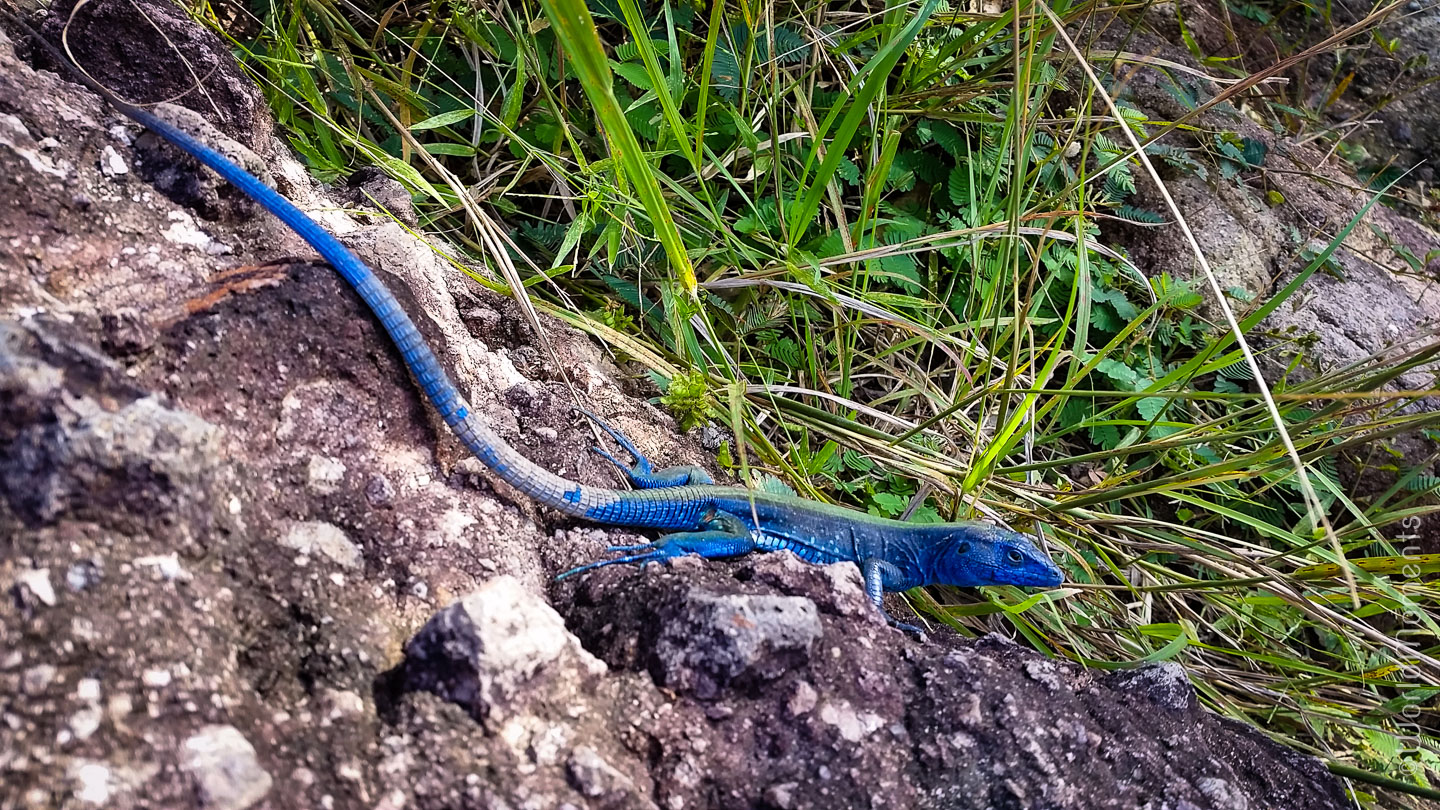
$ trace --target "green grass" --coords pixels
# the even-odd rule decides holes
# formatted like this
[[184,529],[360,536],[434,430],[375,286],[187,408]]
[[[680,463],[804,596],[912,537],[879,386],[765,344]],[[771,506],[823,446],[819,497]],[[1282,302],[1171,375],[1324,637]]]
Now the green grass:
[[[1387,439],[1440,422],[1385,386],[1435,359],[1436,345],[1420,344],[1322,374],[1287,373],[1268,391],[1255,379],[1260,319],[1291,297],[1357,222],[1323,236],[1330,248],[1300,260],[1298,280],[1264,301],[1229,297],[1234,318],[1208,322],[1199,312],[1210,282],[1141,273],[1100,230],[1109,221],[1176,228],[1173,212],[1139,210],[1130,200],[1143,165],[1131,144],[1171,170],[1236,184],[1266,159],[1263,144],[1154,119],[1118,98],[1104,57],[1089,77],[1050,20],[1083,21],[1089,5],[1026,5],[983,16],[932,1],[888,6],[554,0],[481,6],[439,3],[361,21],[329,0],[294,6],[249,5],[251,16],[219,24],[202,5],[195,13],[224,31],[266,92],[292,145],[323,180],[374,163],[411,188],[428,228],[467,248],[482,277],[613,346],[685,422],[712,421],[740,437],[719,455],[743,480],[774,472],[808,495],[920,521],[987,515],[1042,534],[1073,585],[1036,597],[1008,588],[911,594],[925,618],[974,634],[999,626],[1049,654],[1108,669],[1167,659],[1184,663],[1208,705],[1356,774],[1426,790],[1440,778],[1440,742],[1413,722],[1440,695],[1440,563],[1406,550],[1405,527],[1436,509],[1440,478],[1387,452]],[[1364,502],[1347,493],[1337,471],[1343,462],[1389,471],[1395,485]],[[1171,70],[1175,95],[1197,109],[1208,103],[1193,76]]]

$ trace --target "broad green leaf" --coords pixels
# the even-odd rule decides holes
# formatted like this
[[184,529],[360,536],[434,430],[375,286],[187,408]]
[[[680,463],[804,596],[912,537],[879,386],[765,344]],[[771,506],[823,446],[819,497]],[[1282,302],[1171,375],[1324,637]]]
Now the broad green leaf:
[[465,144],[442,142],[430,143],[423,144],[423,148],[431,154],[466,157],[472,156],[476,154],[475,148]]
[[410,131],[418,131],[427,130],[450,126],[468,120],[476,115],[476,110],[467,108],[441,113],[409,126]]

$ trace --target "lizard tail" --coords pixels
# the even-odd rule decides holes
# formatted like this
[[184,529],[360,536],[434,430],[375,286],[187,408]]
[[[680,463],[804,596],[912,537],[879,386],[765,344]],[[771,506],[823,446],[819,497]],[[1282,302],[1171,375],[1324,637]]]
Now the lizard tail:
[[11,20],[79,80],[119,111],[179,147],[255,200],[308,243],[349,283],[381,323],[430,402],[465,446],[500,478],[533,499],[568,514],[583,517],[597,505],[614,501],[615,491],[580,486],[549,471],[527,459],[476,418],[474,414],[408,315],[371,269],[305,213],[253,175],[192,136],[146,110],[125,102],[69,62],[70,61],[21,18],[0,6],[0,16]]
[[379,320],[428,399],[464,445],[495,474],[531,498],[568,514],[583,516],[595,504],[606,500],[607,491],[586,487],[563,478],[525,458],[478,419],[408,315],[370,267],[291,202],[235,163],[186,133],[145,110],[122,104],[117,109],[170,141],[250,196],[304,239],[347,281]]

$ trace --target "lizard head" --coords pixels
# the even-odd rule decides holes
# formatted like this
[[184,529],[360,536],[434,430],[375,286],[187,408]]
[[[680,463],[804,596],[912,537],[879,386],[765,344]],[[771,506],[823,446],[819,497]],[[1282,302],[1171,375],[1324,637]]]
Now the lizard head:
[[965,587],[985,585],[1007,585],[1045,587],[1058,586],[1063,580],[1062,572],[1039,547],[1033,537],[984,522],[973,522],[935,527],[943,531],[942,540],[934,545],[937,553],[932,561],[934,584],[947,584]]

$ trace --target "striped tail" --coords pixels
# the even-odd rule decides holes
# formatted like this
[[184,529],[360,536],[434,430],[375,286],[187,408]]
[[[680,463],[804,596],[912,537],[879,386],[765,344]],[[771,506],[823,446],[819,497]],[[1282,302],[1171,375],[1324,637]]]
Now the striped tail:
[[301,210],[241,167],[188,134],[143,109],[122,100],[75,65],[20,16],[0,4],[0,17],[9,20],[80,82],[120,112],[170,141],[247,194],[300,236],[335,268],[379,319],[426,395],[445,421],[465,446],[500,478],[537,501],[571,515],[585,517],[588,511],[619,499],[622,493],[614,490],[585,487],[553,474],[522,456],[473,416],[469,407],[409,317],[371,269]]
[[410,318],[372,270],[315,221],[263,182],[213,149],[147,111],[108,98],[117,109],[187,152],[259,203],[313,247],[350,284],[382,324],[424,392],[444,420],[465,446],[500,478],[533,499],[568,514],[583,517],[589,509],[620,494],[614,491],[584,487],[561,477],[531,462],[478,420]]

